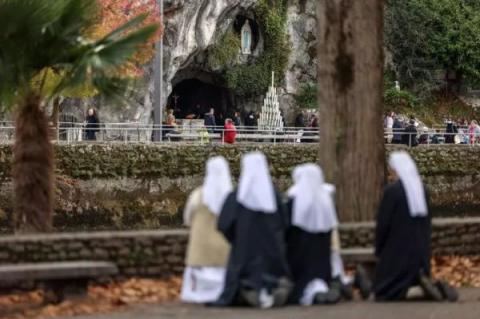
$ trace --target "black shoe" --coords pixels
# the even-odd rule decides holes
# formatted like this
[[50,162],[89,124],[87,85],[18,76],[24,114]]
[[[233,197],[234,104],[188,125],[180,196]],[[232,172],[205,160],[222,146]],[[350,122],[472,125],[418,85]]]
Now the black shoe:
[[331,304],[329,305],[335,304],[339,302],[341,298],[341,295],[339,291],[335,290],[329,290],[326,294],[326,304]]
[[336,277],[331,281],[330,286],[330,290],[337,291],[338,291],[341,297],[346,300],[349,301],[353,299],[353,289],[352,284],[344,285],[339,277]]
[[240,289],[240,294],[241,298],[247,305],[255,308],[259,308],[260,307],[260,303],[259,296],[258,292],[252,289]]
[[318,305],[323,305],[327,304],[328,299],[327,294],[328,293],[317,293],[316,295],[315,293],[313,304]]
[[370,296],[371,290],[372,285],[368,277],[366,270],[360,265],[358,265],[356,269],[355,279],[354,282],[354,286],[358,288],[362,297],[363,300],[367,300]]
[[444,281],[437,281],[435,284],[436,288],[437,287],[444,299],[448,300],[450,302],[454,302],[458,301],[459,297],[459,295],[456,289],[446,282]]
[[341,294],[344,299],[348,301],[354,300],[353,299],[353,286],[350,282],[350,284],[344,285],[341,286]]
[[430,280],[430,278],[422,274],[421,273],[419,280],[420,285],[424,293],[426,298],[433,301],[442,301],[444,300],[442,294],[435,284]]
[[274,303],[274,307],[280,307],[286,304],[291,291],[293,289],[293,285],[289,279],[287,278],[281,278],[278,282],[278,287],[273,290]]

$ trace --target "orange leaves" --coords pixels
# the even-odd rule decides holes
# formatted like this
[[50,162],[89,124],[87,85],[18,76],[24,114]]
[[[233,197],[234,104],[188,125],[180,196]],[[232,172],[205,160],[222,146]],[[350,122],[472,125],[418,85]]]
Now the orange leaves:
[[467,286],[480,288],[480,256],[464,257],[451,256],[447,257],[434,257],[432,260],[432,276],[437,279],[445,280],[454,286],[457,287]]
[[131,279],[125,282],[118,284],[112,284],[104,287],[100,286],[90,288],[90,295],[95,299],[100,298],[109,300],[113,304],[121,305],[124,304],[141,303],[139,302],[156,303],[170,301],[178,299],[181,283],[181,278],[172,278],[166,281],[162,281],[145,279]]
[[[99,22],[97,26],[90,32],[94,39],[99,39],[130,20],[142,14],[149,14],[143,24],[144,26],[156,23],[161,24],[160,12],[156,0],[98,0],[100,9]],[[149,42],[133,57],[132,61],[126,64],[119,72],[123,75],[133,77],[138,77],[143,75],[142,66],[152,60],[155,54],[155,43],[162,34],[163,28],[159,28],[157,35],[151,38]]]
[[66,301],[58,305],[54,305],[40,306],[43,300],[42,293],[36,292],[0,297],[0,318],[5,319],[29,319],[52,318],[60,316],[65,317],[109,312],[116,311],[127,305],[139,303],[160,303],[174,301],[178,299],[181,285],[181,278],[174,277],[167,280],[131,279],[127,281],[105,285],[92,285],[89,289],[88,298],[81,300]]

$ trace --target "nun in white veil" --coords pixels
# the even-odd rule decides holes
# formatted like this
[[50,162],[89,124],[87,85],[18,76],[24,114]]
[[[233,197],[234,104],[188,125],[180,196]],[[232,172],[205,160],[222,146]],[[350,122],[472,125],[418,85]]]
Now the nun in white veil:
[[266,157],[261,153],[256,152],[245,155],[242,159],[238,189],[228,196],[219,219],[218,227],[231,244],[231,248],[224,291],[218,301],[212,305],[220,306],[243,305],[264,308],[283,306],[287,301],[291,286],[289,278],[289,270],[286,257],[285,232],[288,225],[287,217],[279,195],[272,182]]
[[452,290],[446,284],[439,282],[434,283],[430,278],[430,256],[431,217],[429,213],[428,196],[414,161],[407,152],[395,152],[390,156],[389,163],[390,171],[395,181],[386,187],[378,212],[376,229],[375,252],[378,259],[373,287],[376,301],[390,301],[406,299],[409,288],[420,285],[426,299],[439,301],[445,298],[449,299],[456,298],[451,294]]
[[328,289],[332,279],[331,246],[332,231],[339,227],[332,195],[332,185],[325,184],[322,169],[316,164],[306,164],[296,167],[293,173],[294,184],[288,191],[289,202],[287,206],[290,214],[291,226],[287,234],[288,259],[295,285],[290,298],[292,303],[305,305],[335,303],[340,299],[340,292]]
[[227,196],[233,190],[228,162],[222,157],[214,157],[207,162],[206,173],[203,185],[192,192],[187,202],[184,212],[184,224],[191,227],[186,259],[186,268],[184,273],[181,297],[182,301],[194,303],[204,303],[216,301],[223,289],[225,276],[225,269],[230,248],[222,234],[217,231],[217,220]]

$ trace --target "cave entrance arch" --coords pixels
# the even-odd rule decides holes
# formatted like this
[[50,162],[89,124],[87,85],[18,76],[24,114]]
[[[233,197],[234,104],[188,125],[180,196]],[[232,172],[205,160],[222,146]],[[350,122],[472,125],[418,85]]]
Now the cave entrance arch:
[[175,110],[175,116],[179,119],[184,119],[193,114],[198,118],[203,118],[204,114],[208,112],[210,108],[215,108],[216,117],[218,121],[217,125],[224,125],[220,121],[224,118],[231,117],[236,110],[235,100],[233,94],[228,88],[201,80],[197,78],[189,78],[180,81],[173,86],[173,90],[168,99],[168,108]]

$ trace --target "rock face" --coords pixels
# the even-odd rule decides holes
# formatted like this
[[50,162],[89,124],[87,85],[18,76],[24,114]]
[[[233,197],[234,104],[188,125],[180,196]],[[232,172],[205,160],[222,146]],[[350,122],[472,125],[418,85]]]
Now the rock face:
[[[238,16],[243,16],[255,21],[254,9],[259,0],[164,0],[165,14],[164,53],[164,80],[162,105],[173,108],[173,88],[183,81],[195,79],[223,92],[223,99],[231,100],[227,104],[239,111],[260,111],[264,95],[241,97],[229,91],[220,70],[208,65],[208,52],[225,34],[229,28],[236,25]],[[291,44],[291,53],[287,70],[279,90],[281,108],[290,124],[298,107],[294,98],[303,84],[314,82],[316,77],[316,17],[314,0],[287,0],[287,30]],[[154,69],[153,62],[146,66],[144,80],[140,81],[138,89],[124,103],[105,101],[100,98],[66,99],[61,103],[62,122],[83,122],[88,107],[95,107],[99,112],[101,122],[107,123],[134,122],[148,124],[153,122]],[[256,48],[250,57],[239,56],[239,64],[249,63],[262,53],[264,41],[263,30],[259,27],[256,37]]]
[[291,121],[299,107],[294,98],[299,93],[302,86],[311,83],[315,83],[317,74],[316,34],[317,30],[316,9],[316,1],[310,0],[289,0],[288,14],[287,19],[288,32],[292,46],[292,52],[290,58],[289,67],[285,77],[283,92],[281,99],[282,108],[287,117]]
[[[202,77],[201,70],[192,71],[191,66],[201,60],[202,53],[215,43],[231,24],[239,13],[251,12],[258,0],[203,0],[189,1],[175,0],[167,3],[167,9],[165,37],[165,58],[164,62],[165,70],[164,79],[166,84],[164,88],[164,98],[172,92],[173,86],[183,79],[194,76]],[[316,15],[315,0],[292,0],[288,2],[287,29],[292,46],[292,51],[288,69],[280,92],[281,106],[287,117],[291,118],[297,107],[293,96],[298,93],[300,85],[315,81],[316,75]],[[263,97],[240,102],[239,109],[260,109]]]
[[[165,8],[164,57],[164,69],[163,106],[172,107],[172,92],[175,86],[185,80],[195,79],[222,89],[226,87],[225,80],[220,76],[218,70],[213,70],[207,63],[208,51],[225,33],[235,22],[237,16],[244,15],[254,19],[254,8],[259,0],[166,0],[164,4]],[[283,85],[279,89],[281,107],[290,123],[298,109],[294,98],[302,84],[306,84],[314,81],[316,76],[316,44],[315,37],[316,31],[315,0],[288,0],[287,29],[292,48],[288,69],[284,76]],[[121,106],[122,112],[118,111],[119,105],[111,106],[103,100],[73,101],[83,111],[75,111],[75,117],[82,119],[82,112],[89,106],[95,106],[100,109],[101,118],[102,122],[119,122],[132,121],[144,123],[152,123],[152,103],[154,87],[153,78],[153,64],[146,67],[146,81],[135,98],[125,105]],[[260,110],[264,96],[253,96],[246,98],[236,97],[234,92],[229,92],[227,99],[234,99],[235,108],[241,111]],[[262,50],[263,42],[262,30],[259,30],[259,35],[257,51]],[[261,52],[254,52],[254,56]],[[244,59],[243,63],[249,62]],[[70,106],[66,108],[72,110]]]

